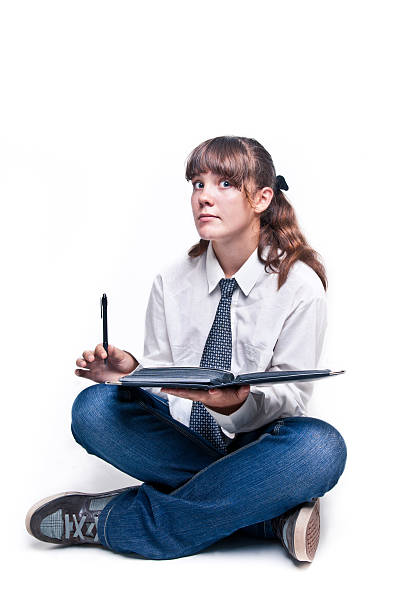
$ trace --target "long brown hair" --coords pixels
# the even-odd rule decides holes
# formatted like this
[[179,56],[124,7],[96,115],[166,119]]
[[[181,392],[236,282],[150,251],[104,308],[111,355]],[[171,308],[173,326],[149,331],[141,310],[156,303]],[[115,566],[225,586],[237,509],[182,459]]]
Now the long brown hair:
[[[252,206],[252,194],[266,186],[272,187],[274,194],[268,208],[260,214],[260,231],[258,249],[258,258],[265,266],[265,272],[271,271],[278,273],[278,290],[285,282],[291,267],[297,260],[301,260],[316,272],[326,291],[327,279],[325,270],[318,253],[309,246],[299,227],[294,209],[278,185],[275,168],[269,152],[255,139],[232,136],[220,136],[205,141],[196,147],[187,158],[185,176],[187,181],[191,181],[194,175],[209,171],[229,180],[240,192],[243,188],[248,201]],[[198,257],[208,248],[209,240],[200,239],[188,252],[189,257]],[[262,258],[263,249],[269,245],[267,259]]]

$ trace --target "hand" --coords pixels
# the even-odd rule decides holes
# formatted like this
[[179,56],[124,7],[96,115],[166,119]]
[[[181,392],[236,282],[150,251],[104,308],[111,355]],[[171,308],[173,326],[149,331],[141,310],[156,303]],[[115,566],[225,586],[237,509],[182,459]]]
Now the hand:
[[98,344],[94,351],[84,351],[81,358],[76,359],[76,365],[83,369],[76,369],[75,373],[77,376],[89,379],[95,382],[117,382],[119,378],[128,374],[134,370],[139,365],[137,360],[129,353],[111,345],[108,345],[108,355],[107,364],[104,364],[104,359],[107,358],[107,353],[102,344]]
[[180,388],[176,389],[172,388],[160,388],[165,393],[197,401],[201,401],[204,405],[221,414],[225,415],[229,415],[238,410],[247,398],[250,391],[250,385],[241,385],[243,386],[230,388],[219,388],[207,390],[201,390]]

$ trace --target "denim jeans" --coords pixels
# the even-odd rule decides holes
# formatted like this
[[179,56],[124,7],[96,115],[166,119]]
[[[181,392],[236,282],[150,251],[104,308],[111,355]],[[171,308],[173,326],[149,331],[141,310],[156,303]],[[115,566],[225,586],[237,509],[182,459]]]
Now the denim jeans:
[[121,553],[136,553],[148,559],[171,559],[194,554],[235,532],[265,538],[275,538],[270,519],[301,503],[323,495],[335,486],[344,469],[346,460],[346,445],[340,433],[331,425],[320,419],[309,417],[286,417],[278,419],[256,430],[237,434],[225,453],[221,453],[199,434],[170,416],[167,400],[143,389],[133,389],[130,397],[124,397],[122,387],[97,384],[85,388],[75,399],[72,410],[72,432],[75,440],[89,452],[144,483],[119,494],[104,507],[98,520],[98,536],[103,546]]

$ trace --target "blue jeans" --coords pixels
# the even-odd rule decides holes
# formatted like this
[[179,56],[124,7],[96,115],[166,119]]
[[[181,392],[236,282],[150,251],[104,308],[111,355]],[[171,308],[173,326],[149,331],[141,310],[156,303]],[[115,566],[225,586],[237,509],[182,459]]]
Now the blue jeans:
[[121,387],[96,384],[85,388],[75,399],[72,410],[72,432],[75,440],[89,452],[144,483],[119,494],[105,506],[98,519],[98,535],[102,545],[119,553],[136,553],[148,559],[169,559],[192,555],[235,532],[258,537],[275,538],[270,520],[302,502],[321,496],[334,487],[344,469],[346,460],[346,445],[340,433],[331,425],[319,419],[310,417],[288,417],[278,419],[254,431],[237,434],[223,455],[203,437],[170,416],[167,400],[142,389],[132,389],[132,397],[124,398]]

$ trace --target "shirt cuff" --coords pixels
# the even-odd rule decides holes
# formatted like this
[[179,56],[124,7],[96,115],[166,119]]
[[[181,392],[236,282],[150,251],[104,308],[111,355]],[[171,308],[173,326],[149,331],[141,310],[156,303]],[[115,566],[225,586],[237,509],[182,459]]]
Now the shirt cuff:
[[207,406],[204,406],[210,414],[214,417],[218,424],[228,432],[233,433],[239,432],[245,426],[256,419],[256,416],[258,408],[254,397],[250,391],[250,393],[244,403],[234,412],[230,415],[224,415],[218,412],[216,412]]

